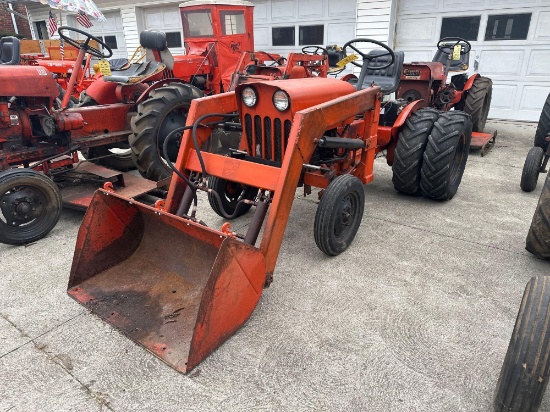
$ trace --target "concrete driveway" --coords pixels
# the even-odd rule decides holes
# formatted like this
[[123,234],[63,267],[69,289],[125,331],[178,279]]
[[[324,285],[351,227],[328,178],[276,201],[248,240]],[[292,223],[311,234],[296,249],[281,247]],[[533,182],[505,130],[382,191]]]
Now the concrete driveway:
[[[524,158],[533,141],[535,125],[492,121],[487,129],[498,128],[497,146],[484,157],[472,151],[459,192],[451,201],[442,203],[399,195],[392,187],[391,170],[382,158],[376,161],[376,181],[366,186],[366,206],[361,228],[352,246],[340,256],[329,259],[316,248],[312,233],[317,197],[302,198],[298,190],[271,288],[266,290],[255,312],[245,326],[187,376],[178,373],[90,313],[65,294],[77,232],[83,213],[65,210],[59,223],[47,238],[26,247],[0,246],[0,412],[55,411],[303,411],[492,411],[492,397],[526,282],[532,276],[550,273],[550,263],[535,258],[524,250],[525,239],[542,185],[542,176],[534,193],[522,193],[519,184]],[[215,228],[223,223],[202,200],[201,217]],[[550,395],[543,401],[543,410],[550,409]]]

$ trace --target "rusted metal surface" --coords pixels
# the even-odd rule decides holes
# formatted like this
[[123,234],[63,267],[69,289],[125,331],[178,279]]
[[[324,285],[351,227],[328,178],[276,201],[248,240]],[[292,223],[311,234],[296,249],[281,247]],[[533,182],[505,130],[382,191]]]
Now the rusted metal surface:
[[131,339],[140,344],[179,371],[188,372],[237,330],[249,317],[260,298],[265,277],[265,265],[263,255],[255,248],[198,224],[100,190],[93,198],[93,205],[88,210],[79,233],[69,283],[69,294],[107,322],[118,328]]

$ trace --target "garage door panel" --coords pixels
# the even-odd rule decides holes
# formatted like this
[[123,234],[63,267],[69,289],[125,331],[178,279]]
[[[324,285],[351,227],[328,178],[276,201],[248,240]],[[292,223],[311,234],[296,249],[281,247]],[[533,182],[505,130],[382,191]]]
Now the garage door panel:
[[400,7],[403,12],[412,11],[418,12],[422,10],[433,10],[438,8],[438,0],[408,0],[400,2]]
[[254,3],[255,7],[254,8],[254,21],[255,23],[259,23],[264,22],[268,20],[268,2],[266,1],[257,1],[255,0]]
[[330,17],[346,15],[354,17],[355,16],[357,0],[342,0],[338,1],[329,1],[328,6],[328,13]]
[[480,59],[479,70],[484,76],[499,75],[520,75],[520,73],[525,54],[524,50],[508,51],[498,49],[496,50],[489,50],[485,49],[480,52]]
[[[485,2],[484,0],[444,0],[443,5],[444,9],[449,10],[456,10],[456,7],[460,5],[467,6],[468,8],[477,9],[483,7]],[[453,17],[451,16],[444,16],[447,17]]]
[[550,50],[546,49],[533,49],[531,51],[526,76],[547,76],[550,80]]
[[163,13],[159,12],[148,11],[146,15],[146,22],[147,28],[161,27],[162,25],[162,14]]
[[408,49],[405,53],[404,59],[405,63],[418,62],[428,62],[432,60],[433,54],[431,51],[427,50],[422,50],[416,51]]
[[538,23],[535,31],[534,38],[535,41],[546,41],[550,40],[550,12],[542,12],[539,14]]
[[491,105],[492,108],[505,109],[514,109],[514,102],[516,98],[518,86],[516,85],[511,85],[493,84],[492,102]]
[[541,110],[550,91],[550,87],[542,87],[538,85],[527,85],[522,88],[520,103],[520,110]]
[[295,12],[294,8],[295,4],[293,0],[272,0],[271,13],[272,19],[295,19]]
[[255,49],[259,50],[266,47],[270,46],[270,42],[269,29],[265,27],[256,27],[254,30],[254,37]]
[[324,10],[323,3],[316,0],[301,0],[298,2],[299,16],[302,18],[318,18],[324,16]]
[[348,41],[355,37],[355,24],[351,23],[344,23],[340,24],[336,23],[337,24],[327,24],[327,44],[332,45],[336,44],[337,45],[342,46]]
[[437,17],[426,17],[424,18],[405,18],[400,21],[400,25],[398,37],[398,45],[425,42],[430,45],[434,36],[437,22]]

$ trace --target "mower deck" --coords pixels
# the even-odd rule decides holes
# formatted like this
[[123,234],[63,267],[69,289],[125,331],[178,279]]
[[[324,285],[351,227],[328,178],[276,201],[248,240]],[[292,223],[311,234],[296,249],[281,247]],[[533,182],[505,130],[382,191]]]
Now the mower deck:
[[496,140],[497,134],[496,129],[493,133],[489,133],[473,132],[472,137],[470,148],[473,149],[480,149],[480,153],[482,157],[492,148]]

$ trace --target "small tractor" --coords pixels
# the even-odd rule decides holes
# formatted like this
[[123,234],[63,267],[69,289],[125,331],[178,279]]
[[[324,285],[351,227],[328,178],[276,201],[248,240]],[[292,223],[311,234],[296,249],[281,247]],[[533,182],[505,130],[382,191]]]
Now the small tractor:
[[[401,72],[395,68],[395,53],[385,45],[371,40],[386,49],[374,55],[365,53],[357,87],[337,79],[315,77],[267,81],[251,81],[236,86],[236,91],[192,100],[185,125],[173,130],[166,138],[162,149],[183,132],[175,165],[166,160],[173,173],[166,201],[158,201],[153,207],[106,190],[97,190],[80,227],[67,292],[94,313],[179,371],[187,373],[230,337],[250,317],[265,288],[272,282],[277,259],[297,187],[303,187],[305,195],[312,194],[315,187],[320,200],[313,224],[315,243],[324,254],[334,256],[344,252],[353,241],[363,217],[365,197],[364,185],[374,180],[374,163],[376,156],[385,153],[388,164],[394,165],[394,181],[403,192],[440,200],[450,200],[457,192],[466,164],[471,136],[470,116],[458,110],[441,113],[418,102],[406,106],[391,126],[379,126],[382,96],[395,91]],[[206,193],[214,212],[229,220],[254,210],[245,233],[237,233],[227,221],[219,230],[207,226],[197,215],[199,203],[204,199],[198,192]],[[218,128],[241,131],[240,143],[227,156],[200,150]]]
[[545,102],[540,116],[535,135],[533,147],[529,150],[524,163],[520,184],[521,189],[526,192],[531,192],[536,189],[539,174],[547,172],[547,167],[550,156],[550,93]]

